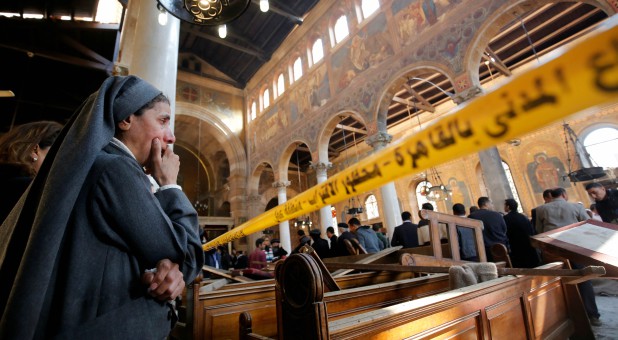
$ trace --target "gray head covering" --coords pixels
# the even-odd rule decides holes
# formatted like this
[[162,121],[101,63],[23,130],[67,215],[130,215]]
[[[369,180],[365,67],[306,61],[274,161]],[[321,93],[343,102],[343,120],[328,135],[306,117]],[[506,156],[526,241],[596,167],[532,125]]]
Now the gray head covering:
[[162,92],[136,76],[122,77],[111,77],[105,80],[98,91],[94,93],[84,102],[64,128],[47,155],[44,163],[31,185],[18,202],[0,228],[0,338],[15,338],[16,334],[9,333],[7,325],[18,325],[14,329],[20,329],[20,338],[32,338],[35,324],[38,320],[47,291],[59,266],[56,260],[73,207],[86,177],[100,150],[108,144],[114,135],[116,123],[130,116]]

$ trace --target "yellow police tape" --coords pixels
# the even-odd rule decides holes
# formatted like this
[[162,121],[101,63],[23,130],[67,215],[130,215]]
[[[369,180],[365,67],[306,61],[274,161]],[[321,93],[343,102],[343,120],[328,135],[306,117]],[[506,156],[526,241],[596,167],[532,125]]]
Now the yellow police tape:
[[498,143],[523,135],[566,116],[590,107],[618,101],[618,16],[613,16],[602,25],[594,36],[561,54],[561,50],[555,51],[555,58],[516,77],[504,86],[462,105],[458,111],[443,118],[416,134],[400,140],[360,161],[356,165],[342,171],[321,183],[205,244],[203,249],[207,250],[302,215],[344,200],[410,174],[417,173],[434,166],[492,146]]

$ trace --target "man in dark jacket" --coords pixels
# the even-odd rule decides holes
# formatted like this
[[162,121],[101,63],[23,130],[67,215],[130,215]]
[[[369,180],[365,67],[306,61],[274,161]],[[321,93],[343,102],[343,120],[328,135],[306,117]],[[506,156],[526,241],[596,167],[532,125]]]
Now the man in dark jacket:
[[510,258],[513,266],[517,268],[532,268],[536,267],[541,263],[536,249],[531,246],[530,237],[534,235],[533,227],[529,219],[521,213],[517,212],[518,202],[511,198],[505,200],[505,204],[504,208],[507,213],[504,217],[505,222],[507,226],[507,234],[511,250]]
[[595,200],[598,213],[604,222],[618,224],[618,190],[612,189],[607,189],[599,183],[588,183],[585,188],[591,198]]
[[326,232],[329,239],[330,243],[329,242],[331,256],[333,257],[337,256],[337,242],[338,236],[335,234],[333,226],[329,226]]
[[310,236],[314,242],[310,245],[316,252],[321,259],[324,259],[330,257],[330,248],[327,241],[320,237],[321,233],[320,229],[312,229],[310,232]]
[[345,256],[350,255],[350,254],[345,244],[344,240],[346,240],[357,239],[357,238],[353,233],[349,231],[349,227],[347,223],[342,222],[337,224],[340,229],[340,235],[338,238],[338,248],[337,246],[338,252],[338,256]]
[[471,214],[470,214],[469,218],[480,220],[483,222],[483,236],[486,253],[488,261],[494,261],[490,251],[490,250],[493,245],[499,243],[505,245],[508,251],[509,247],[508,237],[506,233],[507,229],[503,216],[498,212],[491,210],[493,207],[491,200],[487,197],[479,197],[478,202],[479,209]]
[[411,213],[405,210],[401,215],[403,221],[402,225],[396,227],[394,231],[393,236],[391,243],[392,247],[401,245],[404,248],[411,248],[419,246],[418,235],[418,226],[411,222]]

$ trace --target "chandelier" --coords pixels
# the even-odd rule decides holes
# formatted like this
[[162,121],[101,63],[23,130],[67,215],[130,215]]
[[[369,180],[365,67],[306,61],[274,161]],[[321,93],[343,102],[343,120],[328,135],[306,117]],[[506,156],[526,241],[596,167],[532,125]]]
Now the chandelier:
[[[251,3],[251,0],[157,0],[160,5],[168,12],[179,19],[193,24],[209,26],[214,26],[223,25],[234,20],[244,13]],[[264,12],[269,10],[268,0],[260,0],[260,9]]]
[[428,200],[434,202],[446,200],[452,195],[452,191],[447,188],[443,183],[441,178],[435,167],[430,168],[431,174],[435,181],[439,183],[439,185],[435,185],[428,188],[426,188],[426,196]]

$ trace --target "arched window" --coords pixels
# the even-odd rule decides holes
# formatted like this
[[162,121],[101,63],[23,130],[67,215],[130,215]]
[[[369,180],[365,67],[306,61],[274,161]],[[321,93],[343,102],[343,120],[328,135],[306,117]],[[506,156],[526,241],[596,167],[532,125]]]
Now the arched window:
[[606,168],[614,168],[618,167],[618,147],[618,129],[611,127],[602,127],[594,130],[587,135],[586,136],[583,142],[584,146],[590,157],[594,165]]
[[[503,168],[505,172],[509,186],[514,197],[513,198],[517,201],[519,206],[518,208],[518,212],[523,212],[523,208],[514,182],[510,168],[506,162],[502,161]],[[498,203],[494,202],[494,205],[497,210],[501,211],[500,209],[504,204],[504,202],[500,202]]]
[[302,76],[303,72],[302,65],[302,61],[300,57],[299,57],[294,61],[293,68],[293,77],[294,81],[297,81]]
[[349,30],[346,16],[342,15],[336,22],[334,28],[334,39],[335,45],[339,43],[345,39],[349,34]]
[[416,192],[417,203],[419,208],[425,203],[430,203],[430,202],[427,198],[428,191],[430,187],[433,187],[431,183],[427,181],[422,181],[417,184],[415,192]]
[[379,212],[377,202],[375,195],[371,194],[366,198],[365,203],[365,208],[367,216],[367,219],[371,219],[378,218],[379,216]]
[[263,96],[263,106],[262,108],[263,110],[269,107],[270,103],[270,97],[269,90],[270,89],[266,88],[263,93],[262,98]]
[[276,96],[281,96],[285,91],[285,82],[283,73],[280,73],[277,79],[277,89],[278,95]]
[[250,120],[254,120],[256,118],[257,106],[255,100],[253,100],[251,105],[250,112]]
[[314,65],[322,59],[324,55],[322,39],[318,38],[314,43],[311,50],[311,59]]
[[379,9],[379,5],[380,5],[378,0],[362,0],[361,4],[362,20],[366,19]]

